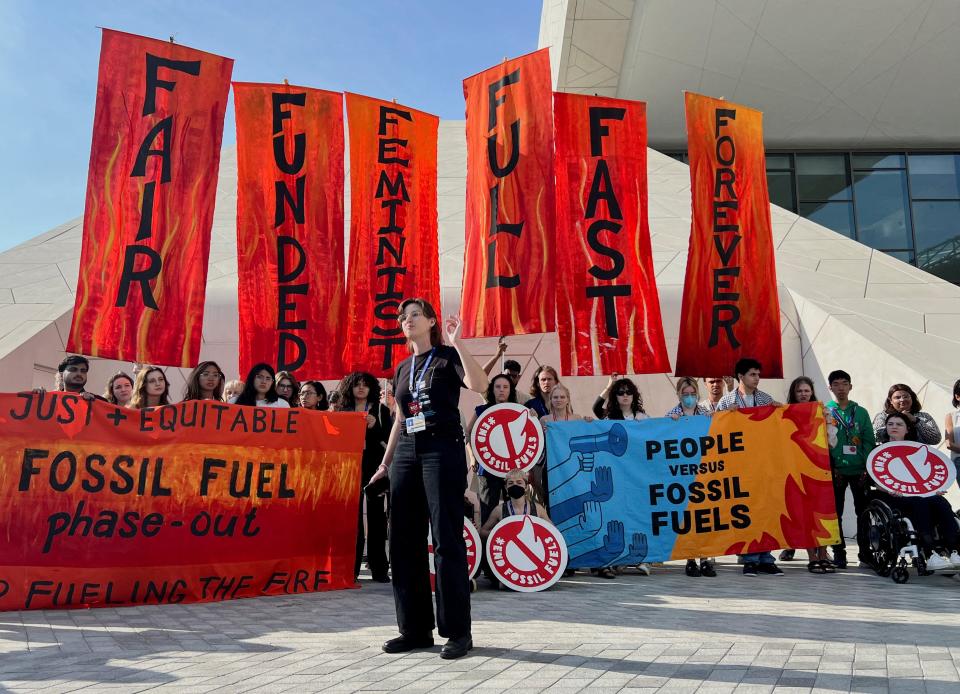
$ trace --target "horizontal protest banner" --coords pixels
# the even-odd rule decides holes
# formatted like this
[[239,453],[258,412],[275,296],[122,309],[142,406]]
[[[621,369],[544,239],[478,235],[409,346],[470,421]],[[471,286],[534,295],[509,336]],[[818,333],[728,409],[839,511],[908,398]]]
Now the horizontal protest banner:
[[361,414],[243,407],[212,401],[189,401],[150,410],[131,410],[61,392],[0,394],[0,420],[4,433],[0,451],[0,610],[36,609],[192,602],[352,587],[356,523],[365,422]]
[[626,421],[564,422],[547,426],[547,466],[551,518],[564,533],[573,569],[765,551],[784,547],[803,548],[828,545],[838,542],[838,528],[822,406],[815,404],[752,408],[703,416]]

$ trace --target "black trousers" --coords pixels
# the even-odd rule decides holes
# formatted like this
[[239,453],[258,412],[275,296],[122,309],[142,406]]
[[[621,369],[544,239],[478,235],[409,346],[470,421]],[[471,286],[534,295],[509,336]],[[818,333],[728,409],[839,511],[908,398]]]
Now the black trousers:
[[[388,562],[386,552],[387,530],[387,516],[384,503],[384,497],[361,493],[359,512],[354,576],[358,576],[360,571],[365,541],[366,538],[367,562],[373,578],[386,577],[388,569]],[[364,496],[366,497],[367,511],[367,530],[365,539],[363,509]]]
[[[834,551],[845,551],[846,546],[842,522],[845,502],[845,493],[848,486],[851,491],[854,503],[854,508],[858,519],[868,503],[868,484],[861,475],[846,476],[833,471],[833,481],[840,539],[838,544],[834,545]],[[863,557],[868,557],[870,553],[866,541],[859,529],[859,521],[858,524],[857,540],[859,554]]]
[[390,470],[391,498],[390,534],[390,553],[393,570],[392,577],[398,625],[401,634],[415,636],[430,634],[435,626],[427,546],[428,522],[432,528],[436,582],[436,622],[440,637],[457,638],[468,635],[471,631],[470,592],[465,544],[463,538],[463,495],[466,489],[466,461],[463,437],[436,435],[431,432],[421,432],[412,436],[401,435]]
[[[949,503],[942,496],[922,497],[890,497],[883,499],[910,519],[916,533],[919,547],[928,554],[940,547],[949,552],[960,550],[956,518]],[[939,542],[933,539],[939,528]]]

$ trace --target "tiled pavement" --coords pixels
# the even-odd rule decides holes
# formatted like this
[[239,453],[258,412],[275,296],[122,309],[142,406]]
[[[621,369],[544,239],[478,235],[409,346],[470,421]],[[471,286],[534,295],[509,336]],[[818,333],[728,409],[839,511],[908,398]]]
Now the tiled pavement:
[[438,649],[395,657],[380,652],[379,643],[396,634],[390,587],[364,582],[361,590],[194,605],[0,614],[0,691],[13,691],[348,692],[396,690],[418,692],[612,692],[624,689],[640,692],[848,692],[960,694],[960,582],[939,576],[916,578],[901,586],[860,569],[825,577],[807,574],[804,562],[792,562],[785,577],[743,578],[736,564],[722,564],[719,578],[687,579],[678,563],[666,566],[647,578],[626,574],[612,581],[578,575],[541,594],[518,594],[481,588],[473,600],[475,648],[470,657],[450,662],[438,658]]

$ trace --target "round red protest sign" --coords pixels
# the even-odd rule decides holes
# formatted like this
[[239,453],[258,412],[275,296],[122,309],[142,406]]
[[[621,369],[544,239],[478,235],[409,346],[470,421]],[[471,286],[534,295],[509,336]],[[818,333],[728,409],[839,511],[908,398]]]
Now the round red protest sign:
[[[472,522],[468,519],[464,518],[463,536],[466,546],[468,570],[470,579],[474,578],[479,569],[480,563],[480,552],[482,548],[482,542],[478,531]],[[434,555],[432,541],[432,534],[428,532],[428,546],[431,584],[431,588],[435,590],[435,572]]]
[[519,592],[536,592],[544,590],[559,580],[566,565],[568,557],[566,544],[562,535],[553,525],[539,518],[527,515],[506,517],[496,525],[487,538],[486,555],[488,563],[496,577],[507,587]]
[[486,471],[496,476],[503,477],[511,470],[516,469],[526,471],[532,467],[542,455],[544,447],[544,439],[543,430],[537,418],[526,407],[513,403],[502,403],[488,408],[477,419],[471,431],[470,443],[475,459]]
[[905,441],[885,443],[873,450],[868,457],[867,470],[871,477],[883,491],[899,495],[925,497],[945,491],[953,484],[956,476],[956,469],[951,459],[940,451],[921,443]]

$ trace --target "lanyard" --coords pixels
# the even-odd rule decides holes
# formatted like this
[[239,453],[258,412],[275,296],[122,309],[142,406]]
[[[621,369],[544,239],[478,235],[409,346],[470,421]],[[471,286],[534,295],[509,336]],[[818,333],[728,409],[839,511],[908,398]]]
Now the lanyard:
[[848,422],[838,407],[833,407],[832,410],[836,418],[843,426],[846,431],[850,431],[852,427],[853,423],[854,408],[851,408],[850,421]]
[[[511,515],[517,515],[517,513],[512,501],[513,500],[508,501],[510,512],[511,510]],[[525,499],[524,503],[522,515],[528,515],[528,503]]]
[[[414,400],[418,399],[419,389],[423,382],[415,378],[416,365],[414,356],[413,362],[412,360],[409,382],[409,388],[411,395]],[[435,347],[431,349],[431,350],[421,370],[421,377],[425,377],[426,374],[435,353]],[[415,381],[416,379],[416,388],[415,385]]]

